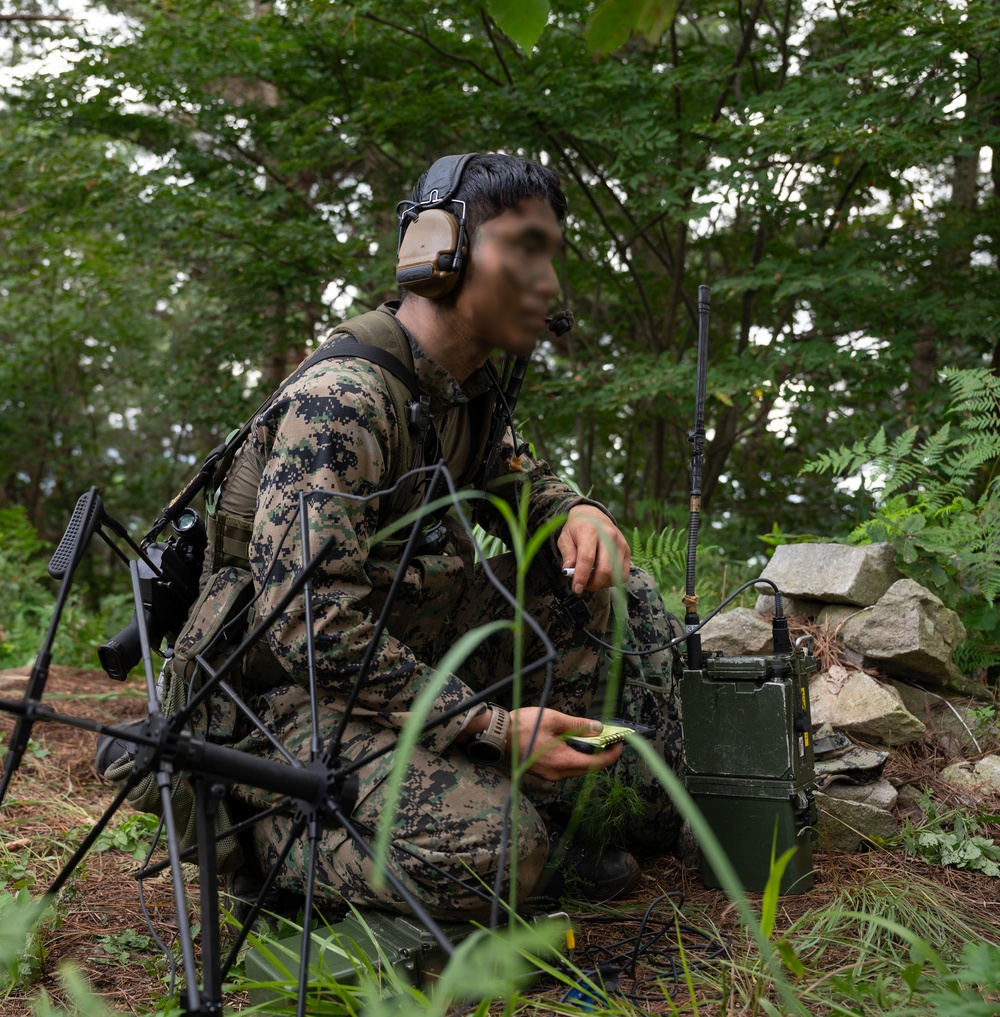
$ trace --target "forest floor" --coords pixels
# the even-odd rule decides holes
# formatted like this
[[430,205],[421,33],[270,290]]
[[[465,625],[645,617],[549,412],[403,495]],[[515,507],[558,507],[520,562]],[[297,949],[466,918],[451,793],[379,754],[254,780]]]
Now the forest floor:
[[[39,929],[29,956],[22,958],[20,977],[0,990],[0,1012],[6,1017],[29,1017],[41,989],[55,1002],[65,997],[58,971],[67,961],[77,966],[113,1012],[142,1015],[161,1007],[168,992],[169,966],[155,939],[176,948],[177,934],[171,885],[165,875],[144,880],[144,917],[136,877],[137,855],[149,838],[148,829],[127,806],[112,822],[111,833],[74,873]],[[694,1012],[677,953],[679,939],[685,964],[696,971],[732,958],[734,942],[745,954],[746,936],[735,908],[723,892],[704,888],[697,873],[670,856],[648,862],[637,895],[614,909],[591,909],[574,915],[578,957],[605,946],[614,951],[623,938],[660,927],[664,933],[656,949],[644,953],[634,982],[626,976],[621,985],[640,1013],[677,1013],[663,993],[677,977],[678,1008],[703,1015],[742,1013],[731,1004],[723,1008],[710,1002],[720,983],[710,978],[696,993],[702,1005]],[[26,886],[33,896],[42,893],[114,797],[114,789],[98,776],[94,767],[96,734],[61,724],[40,721],[3,805],[0,826],[0,887],[11,894]],[[1000,881],[980,874],[933,866],[895,851],[880,849],[859,855],[815,853],[816,883],[806,894],[782,897],[777,904],[776,936],[809,914],[872,882],[938,888],[943,901],[985,937],[1000,927]],[[44,700],[51,709],[103,723],[117,723],[143,714],[144,695],[140,684],[115,685],[100,672],[53,668]],[[909,783],[934,785],[941,763],[930,746],[918,747],[896,764],[907,769],[897,775]],[[27,671],[0,672],[0,697],[16,699],[23,695]],[[845,941],[824,953],[823,968],[850,967],[854,945]],[[198,889],[188,881],[188,909],[197,921]],[[5,747],[14,721],[3,713],[0,726]],[[226,1002],[238,1011],[245,1003],[245,996],[234,992]],[[643,913],[658,901],[643,925]],[[760,894],[749,895],[758,907]]]

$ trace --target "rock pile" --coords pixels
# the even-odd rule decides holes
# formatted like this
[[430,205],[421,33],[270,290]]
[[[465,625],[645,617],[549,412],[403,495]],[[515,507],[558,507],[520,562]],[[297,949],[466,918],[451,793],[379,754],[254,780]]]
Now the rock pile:
[[982,755],[969,695],[981,694],[984,688],[965,679],[951,658],[966,634],[960,618],[925,587],[900,575],[890,543],[860,547],[835,544],[780,545],[762,574],[755,609],[739,608],[712,619],[702,630],[703,649],[729,656],[770,654],[771,625],[778,589],[784,615],[810,627],[836,648],[837,663],[814,675],[809,686],[816,752],[821,845],[843,850],[859,850],[867,841],[894,836],[898,828],[894,813],[898,792],[881,774],[893,748],[930,735],[956,762],[941,773],[941,779],[956,786],[983,786],[1000,790],[1000,756],[986,756],[971,764],[963,754]]

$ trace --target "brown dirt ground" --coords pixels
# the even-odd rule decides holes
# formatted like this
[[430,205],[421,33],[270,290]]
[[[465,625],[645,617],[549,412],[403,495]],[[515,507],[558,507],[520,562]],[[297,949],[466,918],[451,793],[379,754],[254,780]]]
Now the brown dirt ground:
[[[127,959],[104,946],[101,937],[118,936],[129,929],[138,935],[150,934],[140,909],[135,874],[138,863],[127,853],[112,849],[92,854],[70,882],[57,909],[58,921],[47,925],[42,935],[45,950],[36,978],[27,990],[0,996],[0,1012],[6,1017],[31,1017],[31,1001],[42,987],[58,1001],[62,994],[57,973],[62,962],[73,961],[116,1013],[148,1014],[166,994],[166,966],[155,948],[133,951]],[[0,827],[0,884],[10,877],[11,866],[23,865],[33,883],[32,894],[41,893],[112,799],[112,789],[96,775],[93,762],[97,735],[61,724],[40,721],[31,733],[34,741],[10,787]],[[884,877],[923,878],[937,882],[966,914],[1000,927],[1000,882],[978,874],[933,867],[893,851],[853,855],[815,855],[816,881],[810,893],[781,898],[777,922],[779,931],[808,911],[829,901],[843,886],[864,881],[874,870]],[[615,941],[638,929],[643,910],[666,890],[683,894],[685,913],[697,913],[702,929],[706,918],[722,933],[738,938],[740,921],[724,893],[702,887],[698,874],[670,856],[648,864],[636,897],[603,924],[582,915],[576,924],[577,950]],[[53,667],[44,700],[52,709],[104,723],[115,723],[143,714],[144,699],[141,684],[116,685],[99,672]],[[968,804],[961,792],[941,784],[936,772],[945,761],[929,739],[895,755],[886,774],[896,781],[933,786],[941,801]],[[146,880],[146,900],[155,932],[169,946],[177,942],[171,887],[164,878]],[[0,698],[17,699],[23,695],[27,671],[0,672]],[[692,930],[684,931],[685,948],[693,958],[715,947]],[[0,731],[9,737],[14,721],[0,712]],[[197,917],[197,887],[189,887],[189,911]],[[655,913],[674,930],[669,905]],[[670,1012],[669,1004],[644,1006],[645,1012]],[[236,995],[226,1002],[238,1010],[245,1000]],[[707,1017],[719,1012],[709,1004],[698,1011]],[[982,804],[1000,813],[1000,799]]]

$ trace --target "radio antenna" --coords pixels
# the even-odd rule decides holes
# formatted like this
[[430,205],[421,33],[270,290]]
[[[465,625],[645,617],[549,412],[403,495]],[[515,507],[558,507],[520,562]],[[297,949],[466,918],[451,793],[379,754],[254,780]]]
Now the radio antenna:
[[700,623],[697,611],[698,599],[695,589],[697,542],[700,523],[702,473],[704,461],[706,388],[708,348],[708,327],[711,289],[704,284],[698,287],[698,337],[695,418],[694,428],[688,435],[692,445],[690,509],[689,520],[685,594],[682,601],[686,609],[685,628],[689,634],[687,640],[688,657],[687,665],[692,671],[702,667],[701,635],[696,630]]

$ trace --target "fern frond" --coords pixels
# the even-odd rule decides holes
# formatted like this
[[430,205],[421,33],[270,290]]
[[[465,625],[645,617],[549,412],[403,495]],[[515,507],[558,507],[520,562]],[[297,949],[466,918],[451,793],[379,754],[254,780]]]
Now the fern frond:
[[909,456],[913,449],[919,430],[918,426],[914,426],[901,433],[893,442],[891,446],[884,454],[886,459],[893,463],[904,460]]
[[637,527],[633,529],[630,543],[633,564],[650,574],[661,588],[667,580],[683,575],[686,569],[687,545],[687,534],[686,530],[668,526],[658,533],[649,534],[645,540]]
[[991,649],[984,647],[972,640],[968,640],[958,646],[953,655],[953,660],[963,673],[972,674],[981,669],[1000,666],[1000,649]]
[[963,470],[969,477],[985,464],[1000,458],[1000,434],[983,435],[974,445],[965,448],[958,456],[955,462],[955,470]]
[[951,427],[949,423],[945,423],[939,430],[928,436],[919,448],[919,459],[922,465],[928,468],[938,465],[946,454],[955,447],[956,441],[951,435]]
[[874,467],[880,471],[877,475],[884,479],[880,492],[880,502],[903,489],[917,486],[924,477],[926,472],[921,464],[902,460],[897,461],[881,460]]
[[[869,446],[871,456],[876,458],[884,455],[888,448],[888,440],[884,428],[883,426],[872,439]],[[863,444],[863,442],[859,442],[858,444]]]
[[988,419],[992,419],[994,426],[1000,421],[1000,379],[987,368],[963,369],[946,368],[944,372],[944,377],[952,392],[952,400],[951,411],[956,414],[982,415]]
[[842,445],[839,449],[821,454],[803,466],[801,472],[832,473],[836,476],[841,477],[852,475],[875,462],[884,455],[888,444],[883,427],[870,441],[860,439],[850,446]]

